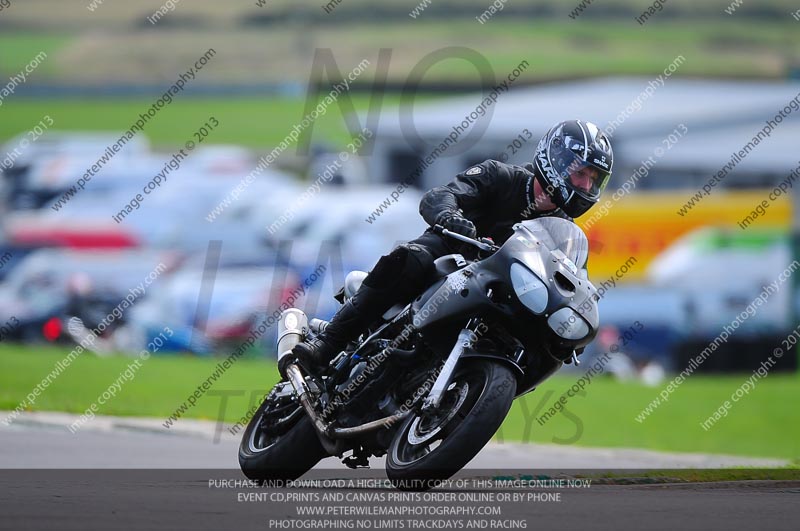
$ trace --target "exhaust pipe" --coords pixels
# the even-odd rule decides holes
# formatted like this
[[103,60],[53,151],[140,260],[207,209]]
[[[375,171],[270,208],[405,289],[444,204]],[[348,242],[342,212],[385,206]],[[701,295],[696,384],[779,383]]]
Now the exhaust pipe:
[[389,428],[395,423],[406,418],[412,411],[408,410],[360,425],[361,426],[334,428],[330,430],[331,436],[337,439],[343,439],[354,438],[372,431],[382,428]]
[[404,411],[354,427],[342,427],[334,428],[322,421],[314,407],[309,389],[300,369],[296,364],[292,364],[287,369],[288,378],[296,392],[300,402],[319,434],[328,437],[336,439],[344,439],[356,437],[383,427],[389,427],[409,415],[412,411]]
[[[300,368],[297,364],[291,364],[286,369],[287,377],[298,397],[300,403],[306,412],[319,434],[325,438],[344,439],[356,437],[365,433],[389,426],[406,417],[411,411],[401,412],[354,427],[348,427],[332,428],[330,424],[326,424],[319,416],[314,406],[314,398]],[[303,311],[295,308],[291,308],[284,311],[279,318],[277,347],[279,360],[290,354],[294,346],[304,340],[310,328],[319,333],[328,325],[327,321],[312,319],[311,324]],[[338,449],[333,455],[340,453]]]
[[278,323],[278,339],[277,343],[278,361],[290,353],[295,346],[304,340],[309,330],[309,325],[307,316],[303,311],[296,308],[289,308],[281,313]]
[[[296,308],[290,308],[281,313],[278,324],[278,337],[277,348],[279,361],[286,356],[291,355],[292,348],[304,340],[309,330],[309,322],[305,312]],[[300,403],[321,437],[320,440],[329,452],[341,453],[338,449],[327,441],[329,428],[318,415],[314,407],[314,398],[302,373],[297,364],[291,364],[286,369],[286,376],[298,397]],[[314,318],[315,324],[319,320]]]
[[328,436],[328,426],[319,418],[312,402],[309,389],[299,368],[296,364],[290,364],[286,371],[290,382],[296,393],[301,404],[310,418],[318,432],[323,435]]

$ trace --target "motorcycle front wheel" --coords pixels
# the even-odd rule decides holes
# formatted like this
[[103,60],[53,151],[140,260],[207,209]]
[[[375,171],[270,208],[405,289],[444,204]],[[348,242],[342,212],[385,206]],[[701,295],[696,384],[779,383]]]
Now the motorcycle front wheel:
[[501,363],[485,359],[468,359],[462,361],[437,410],[430,413],[417,412],[408,416],[399,427],[387,452],[386,467],[387,476],[396,487],[402,490],[426,490],[435,486],[442,480],[449,478],[465,466],[488,442],[503,422],[511,406],[516,390],[516,380],[510,369]]

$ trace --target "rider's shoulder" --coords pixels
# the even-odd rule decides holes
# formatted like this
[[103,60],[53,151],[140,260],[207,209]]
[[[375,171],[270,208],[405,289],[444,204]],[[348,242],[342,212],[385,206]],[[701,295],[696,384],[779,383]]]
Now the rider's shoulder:
[[494,159],[487,159],[482,162],[474,165],[463,171],[463,175],[476,177],[481,176],[490,177],[495,179],[502,178],[510,179],[525,172],[523,167],[505,163]]

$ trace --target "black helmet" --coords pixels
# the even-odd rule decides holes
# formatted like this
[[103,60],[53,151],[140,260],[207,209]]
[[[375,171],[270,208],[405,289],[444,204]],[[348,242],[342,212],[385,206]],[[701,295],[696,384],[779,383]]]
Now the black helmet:
[[609,179],[613,164],[613,152],[608,138],[594,123],[577,120],[569,120],[560,123],[551,128],[539,142],[535,156],[535,176],[554,204],[571,217],[578,217],[590,209],[598,200]]

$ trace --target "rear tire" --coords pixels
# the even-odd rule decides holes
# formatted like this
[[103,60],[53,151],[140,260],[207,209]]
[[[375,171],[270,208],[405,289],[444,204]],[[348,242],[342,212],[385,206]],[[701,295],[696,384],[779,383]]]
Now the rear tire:
[[[261,405],[249,423],[243,434],[239,450],[239,463],[244,475],[253,480],[296,480],[329,454],[322,448],[315,429],[304,410],[296,421],[282,433],[269,433],[263,429],[262,420],[265,411],[276,403],[268,397]],[[303,407],[297,404],[298,409]]]
[[[398,489],[405,490],[427,490],[456,473],[475,457],[488,442],[503,422],[511,406],[516,390],[516,379],[511,370],[501,363],[483,359],[463,360],[463,365],[457,369],[450,388],[443,399],[438,415],[442,419],[438,426],[435,418],[417,413],[406,418],[397,431],[387,453],[386,466],[387,476]],[[448,411],[445,404],[453,406]]]

